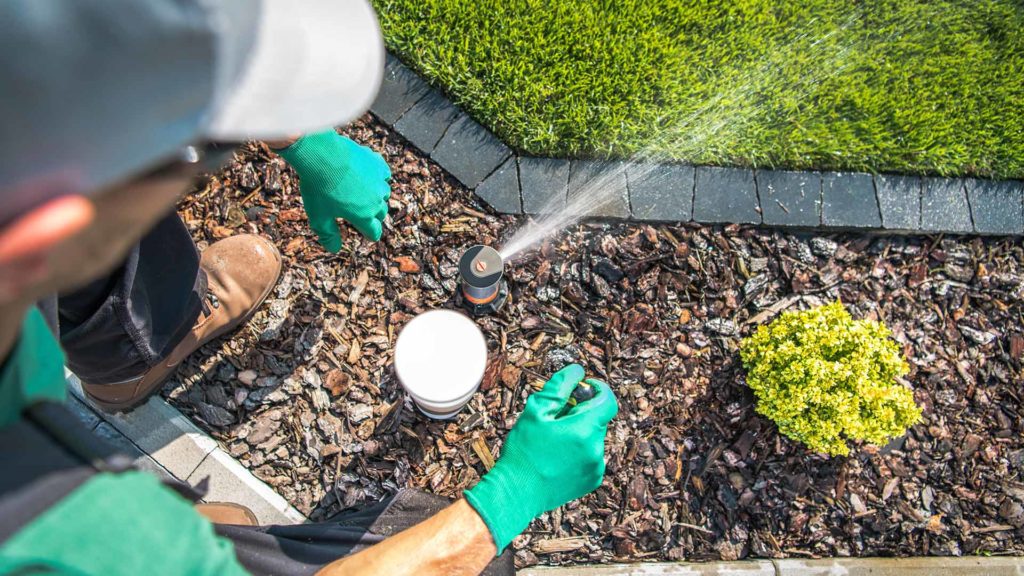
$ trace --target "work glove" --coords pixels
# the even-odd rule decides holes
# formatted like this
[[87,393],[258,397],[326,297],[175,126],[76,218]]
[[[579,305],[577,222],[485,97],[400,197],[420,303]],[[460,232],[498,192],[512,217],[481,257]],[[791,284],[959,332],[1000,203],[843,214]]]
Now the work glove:
[[573,363],[558,372],[547,382],[542,390],[529,396],[524,410],[506,440],[496,465],[464,496],[489,528],[499,553],[539,515],[589,493],[600,486],[605,472],[604,443],[608,423],[618,412],[615,396],[607,384],[594,380],[586,380],[597,392],[592,399],[569,406],[570,395],[584,377],[583,367]]
[[383,222],[387,215],[391,172],[381,155],[331,130],[303,136],[290,146],[277,152],[298,172],[303,203],[311,226],[323,248],[332,253],[337,253],[342,246],[336,218],[343,218],[351,224],[366,238],[376,242],[381,236]]

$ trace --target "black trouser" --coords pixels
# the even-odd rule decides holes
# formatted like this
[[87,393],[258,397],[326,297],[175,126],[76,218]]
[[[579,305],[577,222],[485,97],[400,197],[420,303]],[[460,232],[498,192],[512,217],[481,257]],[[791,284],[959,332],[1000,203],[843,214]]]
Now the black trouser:
[[[308,576],[337,559],[357,552],[379,542],[436,514],[451,503],[448,499],[405,488],[393,497],[370,507],[350,512],[344,512],[325,522],[288,526],[251,527],[216,525],[217,532],[233,541],[237,558],[252,573],[258,575],[287,575]],[[502,555],[492,561],[482,574],[489,576],[511,576],[515,574],[513,550],[509,547]]]
[[61,342],[70,369],[84,381],[93,384],[113,384],[138,377],[172,351],[184,338],[195,323],[206,289],[206,276],[199,266],[199,254],[184,224],[173,212],[157,224],[129,253],[123,265],[108,275],[72,292],[58,296],[55,311],[52,301],[41,304],[50,319],[57,318]]

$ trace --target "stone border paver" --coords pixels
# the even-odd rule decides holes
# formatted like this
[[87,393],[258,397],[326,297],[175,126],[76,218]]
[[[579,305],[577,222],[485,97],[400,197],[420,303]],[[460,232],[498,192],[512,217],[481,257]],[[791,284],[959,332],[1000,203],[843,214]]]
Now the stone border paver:
[[967,195],[974,221],[975,230],[980,233],[989,234],[1024,234],[1024,183],[1008,181],[990,181],[968,180],[966,186]]
[[874,178],[883,228],[890,230],[900,230],[907,231],[920,230],[921,216],[921,209],[922,179],[917,176],[891,175],[879,175]]
[[525,214],[540,214],[561,211],[566,207],[570,169],[570,161],[565,159],[541,158],[522,156],[518,158],[519,175],[523,210]]
[[770,560],[750,561],[695,563],[660,563],[610,564],[564,567],[535,567],[516,571],[518,576],[720,576],[777,576],[775,568]]
[[511,150],[495,136],[470,117],[463,114],[451,124],[430,155],[437,162],[468,188],[475,189],[483,180],[512,155]]
[[823,227],[879,229],[882,222],[873,180],[871,174],[839,172],[824,172],[822,176],[822,223]]
[[921,207],[921,226],[923,230],[934,232],[968,233],[974,230],[969,202],[966,191],[966,183],[964,179],[955,179],[928,177],[923,179]]
[[262,525],[304,523],[306,518],[277,493],[253,475],[218,446],[217,442],[159,396],[155,396],[131,412],[118,414],[107,414],[94,407],[82,393],[79,379],[67,371],[66,375],[69,391],[68,406],[88,428],[134,458],[138,469],[153,473],[162,478],[172,477],[194,486],[204,486],[208,490],[203,500],[211,502],[231,502],[244,505],[253,510]]
[[[589,160],[571,160],[570,165],[567,196],[567,208],[576,215],[603,218],[628,219],[631,215],[627,192],[626,163],[605,162]],[[615,193],[606,193],[609,188]]]
[[580,189],[570,176],[570,171],[582,178],[605,173],[603,186],[615,187],[618,192],[602,209],[587,214],[594,217],[646,221],[698,222],[712,224],[745,223],[813,230],[851,230],[899,233],[931,233],[1024,235],[1024,180],[999,181],[843,172],[794,171],[691,166],[674,163],[652,165],[652,161],[580,160],[529,157],[512,150],[395,57],[388,54],[383,85],[370,111],[425,153],[497,211],[512,214],[540,214],[564,209],[569,198]]
[[375,100],[371,107],[371,111],[391,126],[396,122],[423,97],[431,90],[430,86],[415,73],[388,53],[381,87]]
[[693,166],[680,164],[635,163],[628,166],[626,172],[629,203],[632,218],[644,221],[688,221],[692,219],[693,211],[693,198],[695,183],[695,170]]
[[740,223],[761,224],[761,212],[753,170],[734,168],[697,166],[696,170],[693,207],[693,220],[703,223]]
[[450,126],[462,115],[462,111],[445,98],[441,93],[432,90],[412,106],[393,126],[400,134],[415,145],[419,149],[428,154],[432,153]]
[[476,193],[498,212],[517,214],[522,213],[522,202],[520,188],[519,172],[517,162],[514,157],[509,157],[502,165],[478,186]]
[[518,571],[517,576],[805,576],[932,576],[940,574],[955,574],[959,576],[1017,576],[1024,573],[1024,558],[1014,557],[942,557],[874,558],[869,557],[808,560],[796,559],[738,561],[734,562],[613,564],[565,567],[535,567]]
[[811,228],[820,226],[822,217],[822,178],[820,172],[805,172],[774,170],[757,170],[755,176],[762,216],[762,223],[766,225]]
[[296,524],[305,522],[306,518],[289,504],[272,488],[255,477],[229,454],[220,448],[215,448],[185,481],[192,486],[203,485],[206,491],[205,500],[211,502],[232,502],[245,505],[257,516],[261,525],[278,524]]

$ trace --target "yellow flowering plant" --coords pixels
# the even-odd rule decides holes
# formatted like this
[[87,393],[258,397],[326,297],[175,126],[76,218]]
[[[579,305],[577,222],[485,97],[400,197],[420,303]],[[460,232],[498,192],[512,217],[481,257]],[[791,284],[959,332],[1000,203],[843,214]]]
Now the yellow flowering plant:
[[741,358],[747,373],[747,382],[757,398],[756,410],[776,423],[781,433],[815,450],[833,455],[848,455],[848,441],[863,441],[874,444],[885,444],[921,419],[921,411],[914,401],[912,391],[898,382],[897,378],[908,373],[909,368],[888,328],[879,322],[853,319],[840,301],[806,311],[787,312],[742,341]]

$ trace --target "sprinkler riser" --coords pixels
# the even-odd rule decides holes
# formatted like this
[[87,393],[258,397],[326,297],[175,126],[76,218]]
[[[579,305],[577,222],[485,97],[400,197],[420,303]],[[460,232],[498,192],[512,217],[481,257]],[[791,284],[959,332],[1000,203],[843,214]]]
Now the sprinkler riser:
[[477,304],[467,299],[461,290],[456,294],[456,301],[458,305],[475,317],[497,313],[507,300],[508,294],[508,288],[506,283],[503,279],[499,284],[497,295],[492,301],[486,304]]
[[457,303],[475,316],[497,313],[508,298],[508,288],[503,278],[503,262],[498,252],[488,246],[476,245],[469,248],[462,256],[459,263],[460,289],[456,296]]

